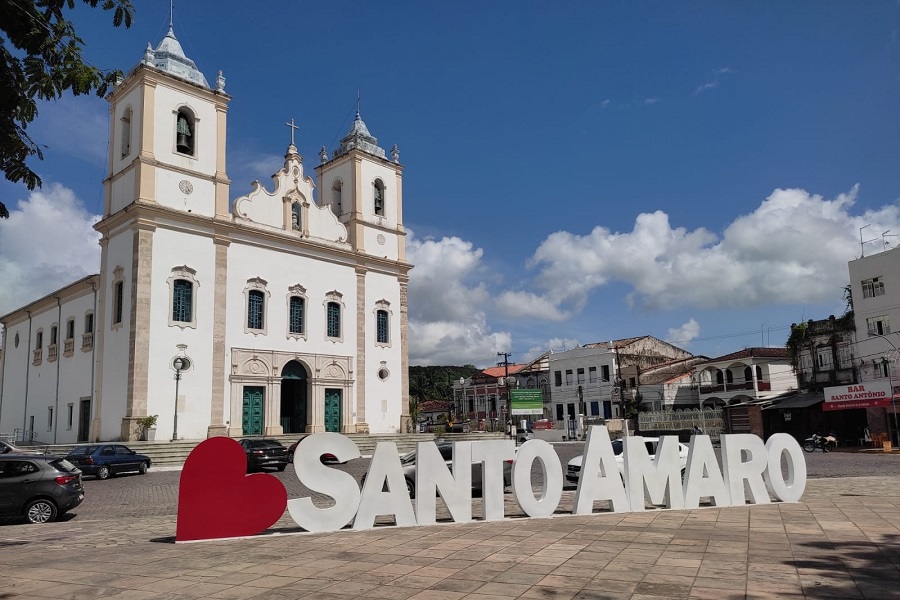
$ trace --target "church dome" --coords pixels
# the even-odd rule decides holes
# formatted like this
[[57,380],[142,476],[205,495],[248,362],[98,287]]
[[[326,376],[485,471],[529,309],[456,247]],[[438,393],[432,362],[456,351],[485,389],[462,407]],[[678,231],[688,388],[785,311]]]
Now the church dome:
[[142,63],[205,88],[209,90],[209,85],[204,75],[199,70],[194,62],[186,56],[174,33],[173,27],[170,25],[168,33],[154,51],[149,43],[148,45]]
[[339,148],[333,152],[335,158],[345,154],[355,148],[376,156],[386,160],[385,150],[377,145],[377,139],[371,135],[368,129],[357,110],[356,116],[351,126],[349,133],[341,140]]

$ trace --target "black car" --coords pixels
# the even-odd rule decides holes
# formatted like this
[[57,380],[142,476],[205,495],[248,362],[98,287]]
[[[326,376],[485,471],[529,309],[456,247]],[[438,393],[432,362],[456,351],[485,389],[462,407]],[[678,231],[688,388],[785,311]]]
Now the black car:
[[15,454],[10,453],[0,455],[0,517],[14,517],[23,518],[32,523],[44,523],[54,520],[63,514],[79,505],[84,499],[81,471],[64,458],[55,455]]
[[[320,455],[320,462],[323,464],[335,464],[340,463],[334,454],[326,452]],[[288,461],[293,464],[293,458],[298,445],[309,436],[305,436],[292,444],[288,448]]]
[[247,472],[251,472],[265,468],[275,468],[279,471],[284,471],[289,461],[289,456],[288,449],[283,446],[278,440],[268,439],[252,439],[246,438],[240,440],[241,447],[243,447],[247,457]]
[[151,465],[151,459],[147,456],[136,452],[121,444],[98,444],[96,445],[77,446],[68,453],[65,458],[78,467],[85,475],[94,475],[97,479],[104,480],[113,475],[129,472],[136,472],[143,475],[148,471]]

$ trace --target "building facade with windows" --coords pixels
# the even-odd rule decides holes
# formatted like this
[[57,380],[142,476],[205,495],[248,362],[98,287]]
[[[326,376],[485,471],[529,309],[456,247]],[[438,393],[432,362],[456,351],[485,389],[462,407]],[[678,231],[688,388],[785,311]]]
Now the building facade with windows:
[[[323,431],[384,433],[409,430],[406,293],[408,278],[402,210],[402,168],[396,145],[388,158],[358,113],[349,132],[331,154],[323,147],[317,158],[316,181],[305,173],[303,159],[291,141],[271,191],[254,181],[250,192],[231,201],[226,165],[227,96],[221,71],[213,87],[185,54],[171,29],[155,50],[148,46],[143,59],[110,93],[110,141],[103,216],[95,227],[101,235],[100,272],[0,319],[5,329],[0,406],[0,432],[27,430],[43,443],[135,438],[139,418],[158,414],[157,439],[173,438],[177,410],[177,438],[197,439],[215,435],[241,436]],[[87,428],[60,429],[60,412],[75,405],[74,422]],[[59,355],[59,341],[71,342],[79,364]],[[39,425],[52,407],[55,412],[53,431],[43,431]],[[89,353],[77,336],[92,335]],[[182,365],[176,395],[175,364]],[[91,331],[80,331],[90,313]]]
[[900,248],[895,248],[848,262],[855,323],[857,348],[856,355],[858,361],[860,381],[883,379],[893,380],[895,394],[899,393],[900,381],[900,286]]
[[753,347],[711,359],[696,366],[701,406],[716,407],[775,397],[787,392],[798,389],[797,378],[792,366],[788,350],[784,348]]

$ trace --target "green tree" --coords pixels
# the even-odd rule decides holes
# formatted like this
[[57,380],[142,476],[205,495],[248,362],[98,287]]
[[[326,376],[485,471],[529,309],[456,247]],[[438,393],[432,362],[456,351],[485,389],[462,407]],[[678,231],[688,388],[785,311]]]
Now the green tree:
[[[42,147],[26,133],[27,126],[37,117],[37,101],[58,99],[66,91],[79,95],[94,92],[102,98],[121,75],[120,71],[104,71],[86,62],[82,56],[83,41],[76,33],[74,26],[67,16],[76,6],[76,0],[0,0],[0,118],[0,169],[10,182],[24,182],[30,191],[41,185],[41,179],[25,162],[31,156],[43,159]],[[113,26],[131,27],[133,8],[130,0],[81,0],[91,7],[113,12]],[[8,208],[0,201],[0,217],[9,218]]]

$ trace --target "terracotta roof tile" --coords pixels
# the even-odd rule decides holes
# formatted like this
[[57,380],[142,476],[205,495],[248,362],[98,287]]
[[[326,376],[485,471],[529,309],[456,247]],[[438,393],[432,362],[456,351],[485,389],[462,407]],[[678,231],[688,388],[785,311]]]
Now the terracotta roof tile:
[[715,358],[709,359],[706,363],[712,363],[745,358],[780,358],[785,359],[789,358],[788,350],[783,347],[752,347]]

